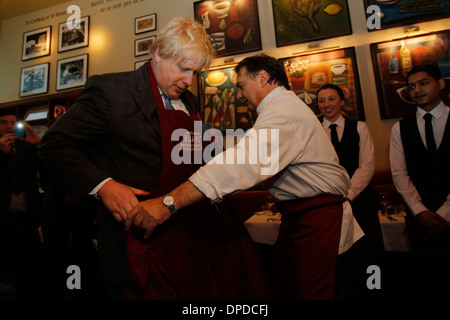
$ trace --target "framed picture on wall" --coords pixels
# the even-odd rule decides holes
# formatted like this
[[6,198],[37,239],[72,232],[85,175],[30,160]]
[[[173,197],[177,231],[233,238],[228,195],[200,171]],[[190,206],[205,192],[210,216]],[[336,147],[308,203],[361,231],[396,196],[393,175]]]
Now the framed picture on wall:
[[22,68],[21,71],[20,82],[20,86],[19,97],[26,97],[39,94],[46,93],[48,92],[48,83],[49,67],[50,63],[45,63]]
[[156,12],[152,14],[136,18],[135,19],[135,34],[139,34],[142,33],[156,30],[157,25],[156,24]]
[[141,66],[145,64],[148,60],[143,60],[139,61],[136,61],[134,64],[135,70],[139,69]]
[[200,1],[194,2],[194,19],[203,25],[210,39],[212,45],[216,51],[216,56],[219,57],[236,54],[261,50],[261,40],[259,19],[258,12],[258,0],[241,0],[237,1]]
[[200,108],[200,114],[203,122],[209,125],[210,128],[219,129],[224,135],[227,129],[243,129],[244,131],[252,127],[256,118],[248,109],[247,105],[237,99],[237,95],[238,89],[236,85],[237,77],[233,66],[208,70],[207,72],[200,72],[198,75],[198,84]]
[[84,47],[87,47],[89,42],[89,16],[85,16],[87,17],[80,18],[79,25],[69,26],[67,22],[59,23],[58,44],[58,52],[62,52]]
[[135,40],[135,57],[140,56],[148,54],[149,47],[151,46],[156,38],[156,36],[151,36],[147,37]]
[[64,59],[58,60],[57,65],[57,71],[56,90],[62,90],[77,87],[83,86],[87,80],[88,72],[88,54],[84,54],[82,55],[76,56]]
[[31,31],[25,32],[23,35],[22,61],[40,57],[50,55],[51,35],[51,31],[52,27],[48,26],[43,28]]
[[273,15],[277,47],[286,46],[299,43],[307,42],[351,34],[352,30],[347,0],[324,1],[318,0],[299,1],[285,0],[272,0]]
[[341,49],[317,53],[305,54],[298,56],[283,58],[279,59],[284,66],[292,90],[313,110],[316,115],[321,115],[317,102],[317,92],[320,87],[328,82],[339,86],[344,92],[346,104],[342,108],[343,115],[354,120],[365,120],[365,116],[362,97],[355,51],[355,47],[350,47]]
[[[422,0],[364,0],[364,6],[367,19],[371,19],[375,27],[368,28],[369,31],[374,31],[402,25],[407,25],[427,21],[450,17],[450,6],[448,1]],[[379,23],[379,28],[376,27],[375,22],[375,15],[380,16]],[[377,6],[371,8],[376,10],[369,10],[369,14],[367,11],[370,6]]]
[[448,106],[450,102],[450,50],[448,50],[450,42],[450,30],[444,30],[439,32],[370,44],[370,46],[375,77],[381,119],[385,119],[403,117],[416,111],[416,104],[412,102],[406,89],[406,76],[412,67],[427,64],[432,64],[439,67],[446,82],[446,86],[443,96],[444,101]]

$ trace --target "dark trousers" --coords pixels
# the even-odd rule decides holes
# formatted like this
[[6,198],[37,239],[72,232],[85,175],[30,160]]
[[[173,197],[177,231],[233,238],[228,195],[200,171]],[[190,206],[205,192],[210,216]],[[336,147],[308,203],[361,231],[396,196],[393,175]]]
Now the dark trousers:
[[450,229],[442,233],[435,235],[429,235],[412,214],[409,211],[405,218],[408,234],[412,248],[415,266],[410,266],[415,269],[419,283],[419,287],[423,298],[431,300],[450,300]]
[[36,223],[35,214],[31,212],[11,212],[3,215],[0,224],[0,270],[3,275],[10,275],[15,286],[18,299],[34,300],[43,298],[44,276],[44,263],[42,247],[38,230],[39,224]]
[[[336,299],[343,300],[364,300],[383,299],[388,298],[390,289],[387,280],[391,274],[388,268],[387,261],[377,209],[378,204],[375,193],[370,188],[366,188],[351,204],[354,217],[364,232],[364,236],[360,239],[347,251],[339,256],[336,271]],[[375,266],[379,267],[381,273],[382,283],[381,289],[369,289],[366,282],[370,275],[366,272],[369,266]]]

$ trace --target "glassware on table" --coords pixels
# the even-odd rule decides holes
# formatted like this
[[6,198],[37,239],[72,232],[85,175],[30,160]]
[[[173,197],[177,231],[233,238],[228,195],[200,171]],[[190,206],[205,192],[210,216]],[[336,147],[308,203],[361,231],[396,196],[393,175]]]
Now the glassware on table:
[[405,208],[403,204],[396,204],[393,206],[394,212],[394,213],[396,216],[403,217],[406,215]]
[[392,205],[390,201],[388,193],[381,192],[380,194],[379,192],[381,210],[381,214],[384,215],[390,215],[394,213]]

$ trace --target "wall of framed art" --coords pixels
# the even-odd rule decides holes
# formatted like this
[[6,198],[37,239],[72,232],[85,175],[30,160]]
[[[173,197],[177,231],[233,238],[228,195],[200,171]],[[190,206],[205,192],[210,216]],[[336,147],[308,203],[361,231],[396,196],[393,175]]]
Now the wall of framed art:
[[[226,71],[246,56],[260,52],[265,52],[279,59],[290,59],[296,57],[313,57],[317,54],[353,48],[357,69],[353,69],[354,76],[359,76],[360,97],[356,99],[354,109],[363,114],[373,136],[376,155],[376,169],[389,169],[388,156],[390,129],[399,117],[387,118],[381,114],[381,96],[377,86],[377,77],[373,63],[371,45],[408,37],[413,37],[448,29],[450,25],[450,17],[426,14],[420,17],[420,24],[417,19],[402,20],[397,18],[396,24],[384,25],[381,30],[368,30],[366,8],[374,1],[314,0],[308,1],[321,6],[311,8],[310,17],[301,14],[304,9],[292,10],[286,16],[286,10],[278,10],[293,5],[299,6],[306,1],[266,0],[257,0],[257,12],[261,43],[252,47],[243,42],[250,28],[237,20],[247,8],[245,4],[251,0],[217,0],[215,4],[228,1],[234,5],[233,10],[228,16],[221,19],[214,16],[216,12],[205,14],[196,13],[196,3],[205,3],[210,1],[180,0],[153,1],[149,0],[113,0],[103,1],[77,0],[66,3],[0,22],[0,66],[4,76],[0,77],[0,105],[18,100],[37,99],[46,95],[62,94],[82,87],[62,88],[58,83],[58,64],[83,55],[88,55],[86,77],[96,74],[134,70],[148,59],[148,53],[136,55],[136,41],[156,36],[161,28],[176,15],[183,15],[193,18],[200,17],[202,24],[207,15],[211,24],[217,23],[215,34],[220,31],[220,23],[224,20],[228,27],[233,27],[231,40],[239,40],[234,45],[235,50],[218,55],[213,68]],[[21,82],[28,68],[48,63],[48,88],[29,95],[21,93]],[[76,40],[71,40],[64,25],[70,14],[65,11],[70,3],[80,6],[87,37],[71,35]],[[294,28],[296,24],[306,30],[299,39],[282,32],[286,28]],[[199,79],[192,84],[191,90],[201,97],[202,88]],[[333,29],[331,34],[328,25],[333,22],[347,26],[343,30]],[[412,24],[420,28],[417,33],[405,32],[405,27]],[[34,42],[42,45],[45,37],[49,45],[31,47]],[[393,4],[398,7],[411,0],[400,0]],[[335,81],[344,81],[343,75],[336,75]],[[252,41],[257,39],[251,28]],[[330,69],[328,75],[332,78],[334,74]],[[66,33],[65,39],[59,35]],[[349,73],[350,69],[342,71]]]

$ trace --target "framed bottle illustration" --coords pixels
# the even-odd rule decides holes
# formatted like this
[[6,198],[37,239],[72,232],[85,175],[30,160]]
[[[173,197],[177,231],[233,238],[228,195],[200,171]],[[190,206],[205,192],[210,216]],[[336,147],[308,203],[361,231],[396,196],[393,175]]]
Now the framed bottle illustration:
[[446,82],[446,86],[444,90],[443,100],[449,106],[450,94],[450,31],[447,30],[438,32],[376,43],[371,44],[371,52],[377,89],[381,119],[385,119],[403,117],[416,111],[416,105],[411,100],[406,89],[406,77],[409,71],[415,66],[427,64],[433,64],[440,68],[442,75]]

